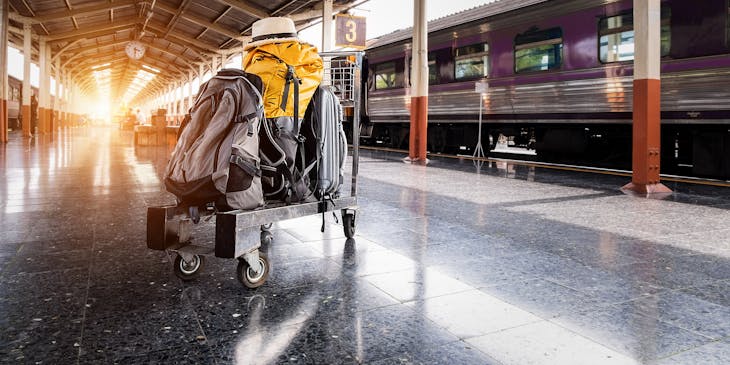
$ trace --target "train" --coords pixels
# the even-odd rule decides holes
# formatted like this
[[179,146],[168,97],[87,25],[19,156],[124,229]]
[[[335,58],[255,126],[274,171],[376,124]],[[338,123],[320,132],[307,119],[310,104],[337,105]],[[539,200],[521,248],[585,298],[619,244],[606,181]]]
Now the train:
[[[429,97],[428,102],[428,148],[430,152],[471,155],[477,143],[480,102],[482,106],[482,144],[489,155],[498,155],[499,143],[538,161],[630,170],[632,148],[633,0],[501,0],[431,21],[428,26]],[[661,0],[661,115],[662,173],[730,180],[730,10],[729,0]],[[364,73],[363,144],[402,149],[407,148],[409,137],[410,74],[412,29],[404,29],[377,38],[366,49],[367,64]],[[477,92],[477,83],[487,89]]]
[[[23,81],[13,76],[8,75],[8,99],[7,103],[8,107],[8,128],[11,130],[22,130],[22,115],[21,111],[22,95],[22,83]],[[31,95],[39,95],[39,88],[31,85]],[[55,101],[55,96],[51,95],[51,103]],[[35,128],[35,123],[33,123],[31,127]]]
[[9,121],[8,125],[9,129],[16,130],[21,130],[22,115],[20,110],[20,106],[22,101],[22,81],[12,76],[8,76],[8,98],[7,102],[8,110],[8,117]]

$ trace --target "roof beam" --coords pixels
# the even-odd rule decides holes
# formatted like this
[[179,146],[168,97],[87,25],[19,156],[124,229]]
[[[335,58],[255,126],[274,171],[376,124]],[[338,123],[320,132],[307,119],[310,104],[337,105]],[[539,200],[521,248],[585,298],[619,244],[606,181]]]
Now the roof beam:
[[68,64],[75,59],[82,56],[86,52],[110,46],[113,46],[129,42],[128,38],[123,40],[116,40],[109,42],[83,47],[76,48],[68,51],[74,54],[65,61],[62,66],[65,68],[67,64]]
[[[70,50],[68,51],[73,53],[73,56],[67,59],[62,66],[65,68],[67,64],[88,52],[96,49],[123,44],[129,42],[128,38],[123,40],[118,40],[90,46],[82,47]],[[184,59],[183,57],[179,57],[179,54],[174,53],[171,51],[157,46],[149,42],[147,42],[142,39],[138,41],[147,47],[170,55],[174,57],[173,63],[180,62],[195,73],[198,73],[198,68]]]
[[[172,19],[168,22],[167,26],[167,30],[163,37],[166,37],[173,30],[179,19],[182,13],[186,10],[190,3],[190,0],[183,0],[183,2],[178,6],[176,11],[173,14],[173,15]],[[165,5],[163,4],[159,4],[163,6]]]
[[114,32],[121,29],[126,29],[134,26],[139,23],[139,18],[130,18],[132,19],[121,20],[117,22],[113,22],[92,27],[46,36],[47,42],[69,41],[73,41],[79,38],[85,38],[96,37]]
[[[185,44],[192,45],[199,49],[213,53],[219,54],[222,51],[217,47],[190,37],[185,36],[173,33],[170,33],[165,39],[169,38],[173,38]],[[147,27],[161,35],[165,33],[166,31],[162,26],[149,22]]]
[[258,19],[269,17],[271,15],[265,9],[255,6],[251,5],[247,2],[236,0],[215,0],[221,3],[228,5],[234,8]]
[[[240,34],[235,31],[225,28],[218,24],[213,23],[207,20],[191,14],[184,14],[184,13],[179,16],[194,23],[197,25],[202,26],[226,36],[230,38],[236,39],[240,38]],[[174,7],[160,3],[156,4],[156,8],[167,12],[174,15],[178,14],[178,9]]]
[[[321,3],[317,5],[316,4],[315,9],[301,12],[286,16],[290,18],[295,22],[306,21],[313,19],[321,18],[323,11]],[[333,8],[333,15],[338,13],[349,8],[347,5],[334,5]]]
[[35,23],[41,23],[66,18],[68,18],[91,13],[111,10],[129,6],[134,6],[140,1],[136,0],[117,0],[113,2],[107,2],[95,5],[77,7],[73,9],[69,9],[46,14],[33,16],[32,18],[28,18],[28,21]]

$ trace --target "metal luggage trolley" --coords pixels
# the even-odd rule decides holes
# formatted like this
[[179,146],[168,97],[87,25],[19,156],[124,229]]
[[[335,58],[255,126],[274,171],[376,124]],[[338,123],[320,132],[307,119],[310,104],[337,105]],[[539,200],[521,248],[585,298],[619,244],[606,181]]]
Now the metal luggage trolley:
[[325,62],[325,69],[322,83],[330,86],[339,98],[343,108],[352,110],[352,170],[350,195],[343,191],[339,197],[333,199],[329,204],[312,199],[298,204],[286,205],[282,203],[270,204],[255,210],[237,210],[225,212],[215,212],[212,208],[200,213],[202,219],[215,217],[215,232],[214,247],[191,243],[193,222],[185,210],[177,206],[167,206],[147,207],[147,245],[148,249],[171,251],[176,253],[173,266],[175,274],[183,280],[192,280],[200,272],[205,256],[214,255],[221,258],[238,258],[237,278],[247,288],[256,288],[264,284],[269,275],[270,265],[266,253],[260,251],[262,244],[269,244],[274,240],[270,228],[274,222],[327,212],[340,209],[345,237],[352,238],[355,233],[355,214],[357,207],[357,180],[359,153],[359,137],[361,89],[361,72],[363,52],[322,52],[321,56]]

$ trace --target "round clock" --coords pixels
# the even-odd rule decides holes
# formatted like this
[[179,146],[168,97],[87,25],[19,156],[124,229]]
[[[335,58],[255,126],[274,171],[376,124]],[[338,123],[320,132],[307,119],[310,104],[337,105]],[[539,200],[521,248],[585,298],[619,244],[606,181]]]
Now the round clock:
[[141,43],[137,41],[131,41],[126,45],[125,50],[128,57],[132,59],[137,60],[141,59],[144,55],[146,47]]

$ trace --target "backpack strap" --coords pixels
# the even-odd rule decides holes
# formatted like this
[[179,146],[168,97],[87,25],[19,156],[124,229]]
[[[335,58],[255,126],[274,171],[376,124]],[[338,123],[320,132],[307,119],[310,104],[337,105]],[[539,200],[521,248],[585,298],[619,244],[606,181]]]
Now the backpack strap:
[[255,164],[245,160],[241,156],[235,155],[231,155],[229,162],[236,165],[250,175],[253,176],[261,177],[261,173],[262,171],[260,167]]

